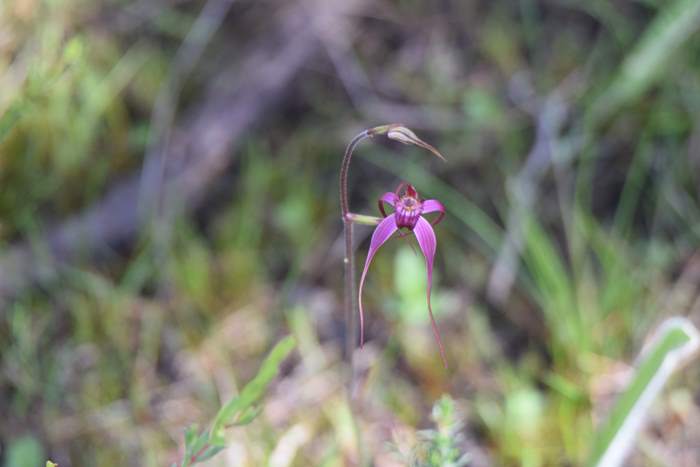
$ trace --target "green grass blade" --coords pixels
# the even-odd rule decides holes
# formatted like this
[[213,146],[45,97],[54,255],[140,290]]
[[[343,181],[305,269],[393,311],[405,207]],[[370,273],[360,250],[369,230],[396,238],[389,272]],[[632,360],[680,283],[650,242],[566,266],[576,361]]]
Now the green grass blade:
[[248,383],[238,395],[230,400],[219,410],[212,427],[210,437],[210,443],[215,446],[224,446],[224,431],[227,426],[240,422],[239,416],[243,415],[249,421],[253,421],[245,414],[256,413],[252,407],[262,398],[271,382],[278,374],[280,365],[296,345],[295,340],[292,336],[288,336],[278,342],[263,362],[255,378]]
[[627,56],[609,87],[595,100],[588,120],[594,126],[645,92],[660,77],[670,69],[665,64],[673,54],[700,26],[700,0],[676,0],[664,8],[645,31],[637,44]]
[[614,467],[621,464],[632,445],[635,436],[642,424],[645,416],[654,400],[673,372],[697,350],[700,344],[700,336],[697,330],[688,319],[680,317],[675,317],[666,320],[656,331],[650,344],[643,350],[637,365],[636,373],[631,383],[617,401],[608,419],[598,432],[595,440],[592,459],[589,465],[599,467]]

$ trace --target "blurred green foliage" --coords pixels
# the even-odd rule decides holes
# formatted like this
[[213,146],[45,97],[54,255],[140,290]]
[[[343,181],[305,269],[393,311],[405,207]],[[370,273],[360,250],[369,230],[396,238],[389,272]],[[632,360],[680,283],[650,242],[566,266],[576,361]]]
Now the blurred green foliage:
[[[154,260],[158,240],[144,236],[96,260],[87,253],[51,280],[23,290],[0,308],[0,462],[7,466],[38,465],[48,457],[60,465],[166,465],[182,458],[182,428],[215,417],[226,395],[253,378],[266,350],[291,330],[301,356],[281,372],[256,420],[230,437],[229,449],[242,465],[347,465],[361,459],[379,466],[397,465],[386,444],[404,436],[422,447],[424,465],[460,465],[463,453],[473,466],[484,458],[496,465],[581,465],[589,456],[595,433],[643,339],[655,325],[672,312],[698,320],[695,253],[700,235],[699,168],[700,72],[698,1],[518,1],[376,2],[370,14],[349,18],[356,30],[350,49],[341,54],[346,69],[319,56],[306,63],[284,102],[277,102],[231,155],[232,163],[211,187],[202,209],[177,219],[165,259]],[[168,1],[140,10],[147,2],[67,0],[3,0],[0,13],[0,260],[17,242],[28,245],[48,262],[43,236],[57,222],[83,212],[124,177],[139,172],[151,137],[151,112],[175,54],[206,1]],[[356,128],[384,123],[387,114],[358,104],[357,95],[412,127],[447,156],[448,163],[428,162],[414,150],[394,144],[361,145],[350,175],[353,210],[374,215],[376,197],[407,178],[425,197],[441,199],[448,213],[438,229],[434,308],[453,369],[443,372],[427,321],[422,260],[402,240],[378,255],[366,293],[368,345],[357,356],[359,404],[342,397],[346,372],[343,349],[337,172],[343,145]],[[215,78],[223,65],[238,63],[272,32],[262,27],[282,3],[240,1],[233,8],[178,97],[178,119],[184,121],[203,96],[228,85]],[[549,136],[552,164],[536,185],[541,193],[522,218],[515,286],[500,303],[487,297],[489,275],[505,240],[513,233],[508,214],[519,205],[511,190],[537,138],[545,101],[557,90],[563,108],[560,129]],[[663,400],[629,465],[652,465],[656,445],[682,456],[693,448],[698,405],[692,397],[686,407]],[[697,368],[673,381],[695,397],[700,389]],[[357,227],[359,239],[368,237],[372,229]],[[209,461],[224,466],[225,452]],[[190,431],[193,444],[201,433]]]
[[31,467],[41,465],[44,458],[43,448],[38,440],[30,436],[25,436],[13,440],[8,446],[4,464],[7,467]]

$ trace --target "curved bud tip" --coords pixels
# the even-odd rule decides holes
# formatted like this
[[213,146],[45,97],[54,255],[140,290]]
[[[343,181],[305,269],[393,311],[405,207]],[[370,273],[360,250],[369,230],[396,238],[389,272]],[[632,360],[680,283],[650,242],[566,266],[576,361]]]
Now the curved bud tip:
[[446,161],[445,157],[434,147],[417,137],[413,131],[399,124],[390,126],[387,132],[387,138],[409,145],[415,145],[429,151],[436,156],[444,161]]

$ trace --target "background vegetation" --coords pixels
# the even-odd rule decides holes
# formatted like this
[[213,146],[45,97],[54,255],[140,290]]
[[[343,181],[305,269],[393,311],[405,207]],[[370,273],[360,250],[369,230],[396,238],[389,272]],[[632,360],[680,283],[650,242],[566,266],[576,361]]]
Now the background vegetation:
[[[438,448],[458,466],[454,446],[474,465],[580,465],[588,458],[594,431],[629,378],[634,359],[649,333],[668,315],[683,315],[700,323],[700,192],[700,2],[693,0],[397,1],[3,0],[0,4],[0,463],[10,466],[38,465],[48,457],[60,465],[167,465],[182,458],[184,427],[211,422],[220,406],[253,377],[267,351],[287,333],[296,336],[297,350],[283,365],[254,423],[227,432],[229,447],[210,461],[211,465],[346,465],[363,460],[381,466],[428,463]],[[448,215],[439,227],[434,305],[452,369],[442,369],[424,305],[424,265],[407,242],[390,242],[375,260],[366,289],[368,345],[356,354],[358,397],[351,408],[343,389],[345,367],[342,298],[342,236],[336,178],[344,145],[360,129],[402,121],[448,156],[446,165],[396,143],[362,144],[350,173],[354,211],[376,214],[374,199],[407,178],[424,196],[443,200]],[[663,394],[637,444],[630,465],[696,465],[700,456],[700,366],[690,366]],[[358,259],[363,258],[371,228],[359,228]]]

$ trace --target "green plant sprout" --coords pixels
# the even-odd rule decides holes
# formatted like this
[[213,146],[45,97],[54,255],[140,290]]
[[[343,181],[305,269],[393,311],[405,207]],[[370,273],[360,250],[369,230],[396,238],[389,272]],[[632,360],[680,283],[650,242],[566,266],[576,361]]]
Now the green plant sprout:
[[[288,336],[277,343],[263,362],[256,376],[241,390],[240,394],[228,401],[218,412],[210,429],[201,431],[196,424],[192,425],[185,430],[185,451],[179,467],[187,467],[208,460],[221,451],[226,447],[225,430],[229,428],[246,425],[252,422],[260,413],[261,409],[258,404],[265,394],[269,385],[279,372],[280,365],[296,345],[295,338]],[[178,466],[174,462],[173,467]]]
[[444,394],[433,406],[431,417],[436,425],[436,429],[424,430],[419,433],[423,439],[424,445],[426,449],[425,458],[421,466],[432,467],[460,467],[468,465],[469,455],[461,452],[458,446],[462,440],[461,432],[464,424],[451,397]]
[[454,401],[450,396],[445,394],[434,403],[431,414],[431,418],[434,423],[435,427],[418,432],[418,441],[410,449],[409,453],[401,453],[400,446],[390,445],[399,456],[400,461],[411,467],[462,467],[469,464],[469,455],[461,451],[460,446],[464,442],[462,431],[464,424],[463,416],[457,409]]

